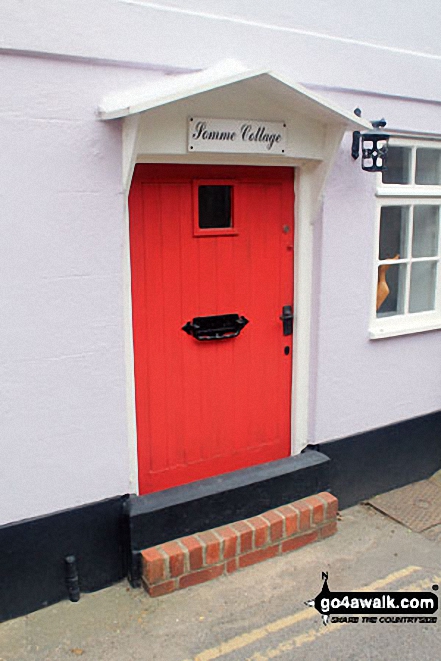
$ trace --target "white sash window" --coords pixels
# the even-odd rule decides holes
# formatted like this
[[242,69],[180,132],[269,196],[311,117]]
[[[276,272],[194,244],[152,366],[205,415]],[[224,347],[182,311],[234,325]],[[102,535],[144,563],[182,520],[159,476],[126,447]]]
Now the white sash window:
[[410,142],[394,140],[389,147],[388,170],[381,175],[377,191],[378,209],[376,228],[377,250],[374,279],[373,307],[370,334],[372,339],[441,328],[441,267],[440,263],[441,245],[440,221],[441,217],[441,143],[425,141]]

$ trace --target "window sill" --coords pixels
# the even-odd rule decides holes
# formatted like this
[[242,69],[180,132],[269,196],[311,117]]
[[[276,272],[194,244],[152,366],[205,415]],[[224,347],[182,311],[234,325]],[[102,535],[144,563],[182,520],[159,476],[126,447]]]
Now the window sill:
[[386,184],[382,184],[376,188],[376,196],[381,198],[386,197],[430,198],[441,198],[441,186],[425,185],[412,185],[406,184],[400,185]]
[[377,323],[369,329],[369,339],[374,340],[385,338],[419,333],[441,329],[441,318],[437,316],[436,320],[413,322],[413,323],[409,320],[403,320],[398,324],[385,324]]

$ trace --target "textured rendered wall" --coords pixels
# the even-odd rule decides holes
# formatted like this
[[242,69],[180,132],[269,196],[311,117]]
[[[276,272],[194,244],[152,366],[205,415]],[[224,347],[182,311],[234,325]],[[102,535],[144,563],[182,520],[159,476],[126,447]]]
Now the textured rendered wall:
[[119,122],[102,123],[94,115],[100,97],[115,87],[139,83],[155,75],[148,72],[30,58],[3,56],[0,61],[1,117],[2,136],[0,154],[0,385],[0,524],[128,492],[129,484],[122,274],[124,231],[124,201],[121,189],[121,136]]
[[205,68],[226,57],[240,59],[251,68],[268,67],[290,75],[298,82],[313,83],[438,99],[441,71],[438,0],[407,0],[401,4],[394,0],[384,0],[378,7],[362,0],[315,0],[309,3],[304,0],[205,0],[115,0],[7,0],[1,8],[0,47],[149,63],[159,66],[194,68]]

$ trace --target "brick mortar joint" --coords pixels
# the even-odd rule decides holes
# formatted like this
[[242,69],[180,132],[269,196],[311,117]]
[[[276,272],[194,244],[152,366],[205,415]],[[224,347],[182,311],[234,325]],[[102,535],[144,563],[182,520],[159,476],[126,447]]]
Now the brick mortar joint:
[[206,567],[207,566],[206,561],[207,547],[205,542],[198,536],[202,533],[194,533],[196,534],[192,535],[197,541],[200,545],[202,552],[202,567]]
[[[321,494],[317,494],[317,498],[323,503],[324,509],[324,517],[327,521],[328,519],[328,513],[330,506],[335,504],[336,506],[336,512],[338,511],[338,507],[339,503],[337,498],[331,494],[328,494],[335,500],[331,503],[329,503]],[[334,519],[334,515],[332,515],[332,517],[328,520],[332,520],[333,517]],[[330,493],[328,492],[320,492],[323,493]]]
[[190,564],[190,553],[189,549],[185,546],[181,540],[182,539],[177,539],[176,541],[178,545],[181,549],[183,553],[184,557],[184,570],[182,575],[184,575],[189,572],[191,571]]
[[297,529],[299,528],[300,524],[300,513],[292,504],[288,504],[280,507],[275,510],[278,513],[282,516],[284,520],[283,527],[284,536],[288,536],[286,530],[287,532],[287,520],[288,516],[282,512],[279,510],[283,507],[289,508],[291,510],[291,514],[296,516],[296,525]]
[[[277,509],[273,509],[266,512],[260,515],[268,524],[268,529],[271,530],[273,524],[282,523],[282,537],[285,535],[286,531],[286,527],[285,516],[279,512],[278,511]],[[275,514],[279,517],[279,521],[270,521],[268,517],[269,514]]]
[[[234,532],[236,533],[237,537],[241,538],[241,535],[246,534],[251,531],[252,536],[254,532],[254,528],[253,526],[249,521],[249,519],[245,519],[231,523],[229,527],[231,527]],[[238,524],[241,524],[246,525],[247,529],[249,530],[242,531],[238,531],[235,526]]]
[[170,572],[170,559],[169,555],[165,552],[161,545],[157,545],[159,546],[155,547],[162,556],[163,557],[165,578],[164,580],[169,580],[172,578]]
[[219,542],[219,552],[221,560],[222,561],[224,561],[225,541],[224,537],[217,531],[221,528],[219,527],[212,530],[212,531]]

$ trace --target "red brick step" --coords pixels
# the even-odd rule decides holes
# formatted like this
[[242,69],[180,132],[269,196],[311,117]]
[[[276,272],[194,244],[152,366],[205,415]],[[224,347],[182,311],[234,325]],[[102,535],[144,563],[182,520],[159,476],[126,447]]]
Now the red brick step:
[[334,534],[337,529],[337,520],[338,500],[328,492],[321,493],[263,513],[257,516],[162,544],[145,550],[141,553],[143,582],[149,594],[153,597],[164,595],[179,589],[202,583],[262,561],[296,549]]

